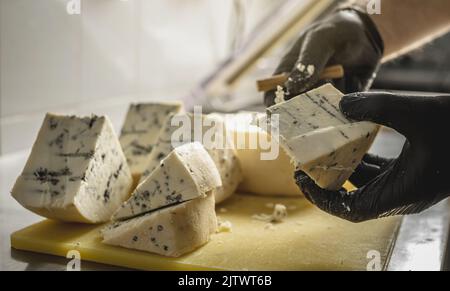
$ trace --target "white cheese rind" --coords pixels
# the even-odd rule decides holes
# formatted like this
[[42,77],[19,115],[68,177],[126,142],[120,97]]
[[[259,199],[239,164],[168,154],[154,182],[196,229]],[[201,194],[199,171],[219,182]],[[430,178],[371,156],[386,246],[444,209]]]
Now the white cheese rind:
[[232,139],[227,134],[227,129],[223,118],[217,114],[209,114],[203,118],[213,121],[217,124],[221,125],[223,129],[219,132],[217,132],[223,139],[223,148],[212,148],[207,150],[219,171],[222,181],[222,187],[217,188],[214,193],[216,204],[223,202],[235,193],[239,185],[243,179],[242,167],[237,155]]
[[225,200],[233,194],[234,194],[239,184],[242,180],[242,169],[231,140],[226,135],[226,130],[224,122],[220,116],[215,114],[211,115],[194,115],[189,113],[185,114],[173,115],[167,119],[166,124],[164,125],[154,149],[150,156],[146,171],[142,174],[141,182],[159,165],[160,161],[166,157],[174,148],[172,141],[172,137],[175,132],[181,128],[182,124],[176,125],[172,125],[172,118],[187,120],[191,122],[191,130],[190,135],[183,135],[177,140],[177,144],[180,145],[194,141],[203,142],[203,139],[197,139],[194,130],[194,123],[201,123],[202,136],[211,131],[217,136],[216,144],[212,144],[202,143],[213,160],[220,174],[223,186],[216,189],[214,193],[217,204]]
[[217,220],[215,210],[214,196],[210,194],[203,198],[196,199],[171,207],[152,212],[126,221],[113,223],[102,231],[103,243],[127,248],[140,250],[171,257],[177,257],[190,252],[203,245],[209,241],[212,234],[217,231]]
[[206,151],[200,143],[191,143],[178,147],[172,151],[160,164],[135,190],[132,195],[117,211],[113,216],[113,220],[124,220],[164,207],[204,196],[209,192],[214,190],[222,185],[220,175],[213,161]]
[[108,221],[113,213],[128,196],[132,183],[132,177],[117,137],[108,118],[95,116],[82,118],[71,116],[59,116],[51,114],[47,114],[23,171],[17,180],[12,190],[12,196],[24,207],[40,215],[54,219],[72,222],[99,223]]
[[157,140],[160,131],[168,116],[173,113],[179,113],[182,109],[182,104],[177,102],[159,102],[157,103],[145,103],[131,104],[128,111],[124,124],[121,131],[120,142],[124,151],[129,166],[134,177],[139,178],[142,173],[145,169],[148,162],[149,156]]
[[[295,182],[294,176],[295,166],[290,163],[291,159],[281,148],[278,143],[272,142],[270,135],[265,131],[253,124],[254,117],[262,117],[262,114],[258,114],[254,112],[243,112],[232,115],[227,115],[226,122],[228,131],[236,150],[236,154],[241,165],[243,178],[238,187],[238,191],[242,193],[249,193],[257,195],[270,196],[297,196],[302,195],[301,191]],[[266,160],[261,158],[263,154],[267,154],[272,150],[278,152],[278,156],[274,159],[270,159]],[[267,146],[271,144],[278,149],[271,149]],[[250,141],[257,141],[253,146]]]

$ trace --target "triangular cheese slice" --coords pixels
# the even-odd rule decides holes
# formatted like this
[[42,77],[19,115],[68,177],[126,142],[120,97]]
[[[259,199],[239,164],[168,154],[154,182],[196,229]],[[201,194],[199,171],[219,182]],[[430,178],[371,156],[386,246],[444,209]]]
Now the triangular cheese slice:
[[343,96],[341,92],[329,84],[325,85],[281,103],[275,105],[267,109],[267,115],[270,119],[270,115],[277,114],[280,116],[279,121],[279,134],[285,139],[289,139],[309,132],[328,127],[351,123],[340,111],[339,107],[339,103]]
[[209,241],[211,234],[215,233],[217,229],[217,220],[215,210],[214,196],[210,194],[205,197],[199,198],[170,207],[161,209],[129,220],[113,223],[102,231],[103,243],[116,246],[121,246],[130,249],[135,249],[172,257],[178,257],[194,250]]
[[[296,97],[288,101],[277,104],[267,109],[267,116],[259,120],[261,124],[268,123],[268,129],[273,132],[276,127],[279,132],[279,143],[291,158],[296,168],[304,171],[322,188],[330,190],[338,190],[351,175],[371,146],[379,129],[378,125],[367,122],[352,123],[339,111],[339,102],[344,95],[328,83],[321,87]],[[275,115],[277,113],[279,122],[277,125]]]
[[139,180],[142,173],[145,169],[148,162],[149,156],[156,142],[161,129],[169,115],[173,113],[179,113],[182,109],[182,104],[177,102],[156,102],[152,103],[139,103],[130,105],[124,124],[121,131],[120,140],[123,149],[133,176],[135,179]]
[[[225,124],[223,118],[217,114],[205,115],[187,113],[185,114],[172,115],[166,122],[161,131],[157,142],[153,151],[150,156],[146,171],[144,171],[141,181],[142,182],[176,146],[195,141],[202,142],[205,148],[212,158],[219,171],[222,181],[222,186],[214,191],[216,203],[222,202],[233,194],[242,180],[242,171],[232,140],[227,134]],[[200,133],[193,130],[199,125]],[[207,136],[212,137],[210,142],[206,142]],[[181,131],[184,134],[175,136],[174,134]],[[189,123],[189,128],[185,129],[186,123]]]
[[62,116],[47,114],[44,121],[22,174],[18,178],[12,190],[12,196],[24,207],[40,215],[54,219],[73,222],[99,223],[108,221],[113,213],[128,196],[132,185],[132,177],[122,150],[108,118],[95,116],[81,118],[73,116]]
[[172,151],[158,166],[135,190],[132,195],[118,210],[113,217],[114,220],[125,220],[160,208],[205,196],[209,192],[222,185],[219,173],[213,161],[206,151],[200,143],[191,143],[178,147]]
[[302,170],[315,180],[316,184],[324,188],[332,190],[339,190],[342,186],[352,174],[370,148],[376,136],[378,130],[378,126],[369,122],[361,122],[322,129],[302,135],[290,140],[286,144],[285,149],[295,162],[296,167]]

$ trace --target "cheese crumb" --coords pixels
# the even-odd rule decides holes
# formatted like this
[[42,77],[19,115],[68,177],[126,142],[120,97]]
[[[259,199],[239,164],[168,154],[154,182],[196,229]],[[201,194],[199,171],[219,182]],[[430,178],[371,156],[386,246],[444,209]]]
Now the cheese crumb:
[[[287,216],[287,207],[281,204],[275,204],[274,207],[273,213],[271,215],[265,214],[256,214],[252,216],[253,219],[268,222],[273,222],[277,223],[285,221],[284,220]],[[269,203],[265,205],[268,207]]]
[[218,231],[219,233],[226,232],[231,233],[232,231],[232,223],[229,221],[219,221],[218,224]]
[[285,93],[283,89],[283,87],[279,86],[277,86],[277,91],[275,93],[276,96],[274,101],[275,101],[276,105],[277,104],[284,102],[285,102]]
[[351,212],[351,208],[347,205],[344,203],[342,203],[342,205],[346,210],[347,212]]
[[297,65],[297,69],[301,72],[304,72],[306,68],[306,66],[304,64],[300,63]]
[[296,68],[297,68],[298,72],[299,70],[301,74],[302,73],[301,79],[306,78],[306,79],[309,78],[315,74],[316,69],[314,65],[307,65],[300,63],[299,63]]
[[287,216],[287,211],[286,206],[280,204],[276,204],[274,208],[274,211],[272,215],[272,221],[275,222],[282,222]]
[[315,66],[313,65],[308,65],[307,70],[308,75],[310,76],[314,75],[315,71]]

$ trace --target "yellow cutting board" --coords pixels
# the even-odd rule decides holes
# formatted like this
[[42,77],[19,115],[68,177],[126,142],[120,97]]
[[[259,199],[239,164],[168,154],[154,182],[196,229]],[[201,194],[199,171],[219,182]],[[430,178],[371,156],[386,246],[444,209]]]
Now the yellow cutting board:
[[[209,243],[193,252],[179,258],[167,258],[162,256],[102,244],[99,234],[100,226],[62,223],[46,220],[11,234],[11,244],[13,248],[65,257],[69,250],[78,250],[83,260],[143,270],[364,270],[371,259],[366,258],[369,251],[379,252],[383,267],[387,263],[400,222],[400,218],[390,218],[359,224],[353,224],[331,216],[312,206],[303,198],[282,198],[260,197],[245,195],[237,195],[217,207],[217,213],[221,219],[230,221],[233,225],[232,232],[215,234]],[[284,222],[270,226],[265,222],[252,219],[253,214],[270,214],[273,208],[272,203],[280,203],[288,206],[288,218]]]

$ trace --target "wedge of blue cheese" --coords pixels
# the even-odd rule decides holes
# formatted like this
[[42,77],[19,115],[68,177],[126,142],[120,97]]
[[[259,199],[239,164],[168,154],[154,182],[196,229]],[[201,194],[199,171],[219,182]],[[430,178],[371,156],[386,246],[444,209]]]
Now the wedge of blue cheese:
[[305,134],[292,139],[287,142],[285,148],[287,152],[295,161],[296,166],[309,174],[315,181],[320,186],[327,189],[334,190],[340,189],[341,187],[353,173],[372,144],[377,134],[377,128],[372,123],[366,122],[359,122],[357,123],[347,124],[334,127],[329,127]]
[[220,175],[213,161],[201,144],[196,142],[183,145],[173,150],[158,166],[136,189],[131,196],[118,210],[113,216],[113,220],[125,220],[160,208],[205,196],[217,188],[222,186]]
[[157,140],[160,131],[166,120],[170,114],[182,111],[182,104],[177,102],[159,102],[157,103],[145,103],[131,104],[128,111],[124,124],[121,131],[120,140],[123,149],[133,176],[138,181],[142,173],[145,169],[150,154]]
[[[277,104],[267,109],[267,117],[260,119],[261,122],[267,122],[269,129],[277,127],[279,131],[279,143],[290,157],[296,168],[305,171],[321,188],[338,191],[351,175],[371,146],[379,129],[378,125],[367,122],[360,122],[354,123],[346,118],[339,110],[339,103],[344,94],[328,84],[287,101]],[[276,124],[277,119],[272,117],[278,114],[279,124]]]
[[[141,182],[145,180],[150,173],[159,166],[161,160],[165,158],[176,146],[195,141],[202,142],[205,148],[213,160],[220,174],[222,182],[222,187],[217,188],[214,192],[216,203],[220,203],[230,197],[236,190],[243,178],[242,173],[242,169],[235,150],[232,139],[227,135],[225,123],[222,117],[218,114],[204,115],[194,115],[190,113],[172,115],[166,122],[161,131],[154,149],[150,156],[147,168],[142,175]],[[195,128],[196,124],[200,124],[199,128],[201,132],[195,132]],[[212,142],[205,142],[208,136],[212,136]],[[183,134],[175,136],[175,132],[183,132]],[[188,129],[186,123],[190,125]],[[186,128],[188,132],[184,132]]]
[[86,117],[62,116],[47,114],[38,135],[24,169],[18,178],[12,190],[12,196],[24,207],[40,215],[53,219],[72,222],[93,223],[100,223],[109,221],[111,216],[127,198],[131,190],[132,182],[132,176],[121,148],[118,139],[108,118],[96,116]]
[[279,133],[281,138],[288,140],[294,137],[323,128],[351,123],[340,111],[339,107],[339,103],[343,95],[340,91],[336,89],[330,83],[284,102],[280,103],[268,108],[266,112],[268,118],[275,114],[279,114]]
[[217,231],[217,221],[215,209],[214,195],[210,194],[209,195],[192,200],[170,207],[151,212],[135,218],[124,221],[115,222],[102,230],[103,243],[110,245],[119,246],[130,249],[134,249],[158,254],[171,257],[178,257],[190,252],[207,243],[210,239],[211,235]]

